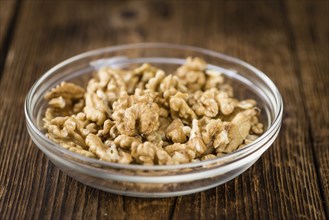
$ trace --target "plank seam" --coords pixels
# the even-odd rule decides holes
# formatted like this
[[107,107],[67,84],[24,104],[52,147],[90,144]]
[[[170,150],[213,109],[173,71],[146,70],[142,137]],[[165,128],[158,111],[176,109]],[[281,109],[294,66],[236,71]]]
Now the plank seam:
[[170,210],[169,215],[169,219],[174,219],[175,212],[177,204],[178,197],[175,197],[174,200],[172,208]]
[[124,219],[127,219],[127,212],[126,209],[127,211],[126,207],[127,203],[126,205],[126,197],[124,196],[119,195],[122,199],[122,208],[124,212]]

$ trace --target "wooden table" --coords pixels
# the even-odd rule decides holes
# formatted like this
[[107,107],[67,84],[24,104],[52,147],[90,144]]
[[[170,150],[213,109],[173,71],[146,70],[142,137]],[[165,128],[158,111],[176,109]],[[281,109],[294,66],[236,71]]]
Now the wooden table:
[[[326,219],[329,215],[329,113],[328,24],[328,1],[121,1],[19,1],[0,0],[0,49],[1,53],[0,64],[0,219],[152,219]],[[32,84],[47,70],[60,61],[87,50],[120,44],[159,41],[200,46],[241,58],[262,70],[275,82],[284,99],[284,119],[279,137],[270,149],[247,171],[235,179],[221,186],[194,195],[161,199],[145,199],[120,196],[97,190],[79,183],[56,168],[34,144],[27,133],[23,110],[25,96]]]

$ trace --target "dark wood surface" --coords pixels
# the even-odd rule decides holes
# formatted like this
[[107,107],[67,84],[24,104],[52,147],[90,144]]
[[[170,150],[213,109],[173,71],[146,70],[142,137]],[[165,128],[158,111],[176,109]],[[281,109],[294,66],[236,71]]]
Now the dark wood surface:
[[[0,72],[0,219],[222,219],[325,219],[329,217],[329,67],[329,24],[329,1],[166,1],[18,1],[0,0],[0,47],[1,51]],[[275,82],[284,99],[284,117],[281,132],[272,147],[247,171],[232,181],[207,191],[186,196],[161,199],[145,199],[119,196],[94,189],[76,181],[57,169],[33,143],[27,133],[23,111],[24,98],[30,87],[45,71],[66,58],[91,49],[126,43],[144,42],[159,41],[200,46],[241,58],[262,70]]]

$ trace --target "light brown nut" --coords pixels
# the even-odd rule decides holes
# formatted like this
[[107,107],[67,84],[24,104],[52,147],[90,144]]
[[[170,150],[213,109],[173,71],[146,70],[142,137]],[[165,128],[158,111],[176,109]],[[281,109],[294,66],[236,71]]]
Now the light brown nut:
[[213,154],[208,154],[202,157],[201,158],[202,162],[204,160],[208,160],[217,158],[217,156]]
[[251,99],[246,99],[248,100],[244,100],[237,103],[237,107],[238,107],[242,109],[250,109],[256,106],[257,104],[257,102],[255,100]]
[[196,111],[198,115],[203,115],[209,117],[215,117],[218,113],[218,106],[217,102],[213,99],[207,99],[203,97],[200,100],[200,105],[194,110]]
[[124,91],[122,91],[119,96],[117,101],[114,102],[112,106],[114,111],[112,117],[122,117],[123,113],[124,115],[124,110],[128,108],[133,104],[134,104],[133,97],[133,96],[128,95],[128,93]]
[[128,153],[120,149],[118,150],[119,152],[119,156],[118,163],[127,164],[128,164],[132,163],[133,159],[131,155],[129,154],[131,153]]
[[139,88],[140,89],[145,89],[145,85],[153,78],[154,78],[156,74],[159,69],[149,64],[146,63],[132,70],[124,71],[126,72],[122,73],[123,80],[126,86],[126,92],[129,94],[134,94],[135,90]]
[[66,107],[67,105],[67,104],[65,100],[62,96],[58,96],[60,97],[53,98],[48,102],[49,106],[56,108],[60,108],[62,109]]
[[110,138],[113,139],[114,139],[121,134],[120,133],[118,130],[116,125],[115,125],[111,127],[110,131],[109,135],[110,133]]
[[243,110],[250,109],[256,106],[256,101],[252,99],[250,99],[239,101],[236,99],[228,97],[229,96],[225,93],[220,93],[216,96],[216,100],[219,106],[220,112],[224,115],[228,115],[232,114],[235,110],[239,111]]
[[178,92],[171,98],[169,103],[170,107],[171,114],[172,118],[181,118],[182,120],[183,121],[187,123],[191,123],[192,120],[196,118],[196,114],[194,112],[189,106],[187,103],[187,101],[188,95],[180,92]]
[[110,162],[114,162],[118,161],[119,157],[119,154],[116,148],[112,145],[114,147],[110,148],[104,144],[100,138],[93,134],[89,134],[86,138],[86,142],[89,148],[89,150],[98,156],[100,160],[108,161]]
[[222,152],[216,152],[217,157],[221,157],[226,155],[228,153]]
[[236,105],[236,100],[231,98],[217,98],[217,103],[219,104],[219,108],[222,114],[227,115],[231,114],[234,110]]
[[205,125],[202,130],[202,137],[205,144],[209,147],[217,148],[221,148],[226,147],[229,142],[228,132],[230,128],[230,123],[226,122],[223,122],[219,119],[209,119]]
[[218,132],[216,137],[213,142],[213,147],[218,151],[217,149],[220,149],[227,146],[228,145],[230,140],[229,139],[229,134],[228,132],[231,126],[231,125],[227,123],[226,125],[223,125],[222,130],[219,132]]
[[165,75],[162,71],[158,71],[157,75],[149,81],[148,85],[145,86],[148,88],[146,91],[149,91],[156,95],[154,100],[159,106],[160,107],[165,109],[168,110],[169,102],[170,98],[175,95],[178,91],[183,92],[187,92],[187,88],[181,83],[180,83],[178,78],[177,76],[169,75],[165,76]]
[[194,148],[189,145],[185,144],[178,143],[174,143],[174,144],[166,146],[165,149],[165,150],[172,158],[175,164],[187,163],[192,161],[196,156],[196,152],[195,154]]
[[228,94],[220,91],[217,89],[213,88],[205,91],[204,92],[200,91],[195,92],[194,95],[189,97],[188,102],[192,107],[192,108],[198,116],[216,117],[219,111],[224,115],[230,115],[235,109],[237,107],[241,109],[248,109],[252,108],[256,105],[256,101],[251,99],[245,100],[239,102],[238,100],[229,97]]
[[154,101],[156,95],[149,91],[143,91],[136,88],[135,94],[130,96],[126,93],[122,93],[117,101],[113,103],[113,110],[112,119],[116,122],[116,127],[121,134],[132,136],[139,134],[148,134],[158,129],[159,125],[158,119],[161,112],[158,105]]
[[251,143],[256,140],[259,136],[257,135],[247,135],[247,137],[245,138],[243,143],[246,145]]
[[111,76],[107,70],[108,68],[106,67],[104,67],[102,68],[96,72],[96,76],[89,81],[87,87],[87,92],[89,93],[93,93],[97,91],[98,90],[104,90],[107,86],[112,77]]
[[45,115],[43,119],[42,118],[44,125],[43,123],[43,128],[47,129],[47,127],[51,124],[51,120],[55,118],[56,116],[54,112],[54,109],[52,108],[47,108],[45,112]]
[[229,131],[229,136],[230,142],[227,147],[222,151],[224,152],[231,152],[237,149],[239,145],[243,143],[243,141],[249,134],[251,127],[251,118],[259,113],[259,110],[255,108],[251,109],[249,109],[239,113],[234,117],[232,121],[231,120],[232,125]]
[[173,160],[166,151],[161,148],[158,148],[157,152],[156,150],[157,164],[162,165],[170,165],[175,164],[175,160],[174,162]]
[[68,99],[70,100],[75,99],[79,99],[83,98],[85,91],[83,88],[73,83],[63,82],[61,84],[52,89],[48,92],[44,96],[46,100],[50,100],[54,98],[62,97],[64,99]]
[[178,68],[175,74],[179,77],[181,83],[187,87],[190,92],[196,92],[194,91],[200,90],[204,87],[206,80],[206,76],[204,70],[205,72],[206,65],[205,61],[200,58],[194,58],[188,57],[185,64]]
[[[242,113],[250,117],[250,121],[253,125],[252,120],[255,116],[259,116],[259,115],[261,111],[259,108],[255,107],[254,108],[248,109],[245,110],[240,113]],[[257,120],[258,122],[258,117]]]
[[82,110],[84,103],[83,97],[85,90],[79,86],[72,83],[63,82],[45,94],[45,99],[48,100],[49,108],[47,109],[48,113],[48,117],[50,112],[51,113],[53,118],[59,116],[68,116],[74,114],[76,114]]
[[116,146],[113,142],[109,142],[107,145],[103,143],[99,137],[93,134],[89,134],[86,138],[86,143],[88,146],[90,151],[95,154],[102,160],[111,162],[115,162],[130,163],[132,160],[132,158],[129,159],[129,155],[122,151],[121,154],[118,150]]
[[115,124],[116,123],[109,119],[108,119],[104,121],[104,125],[103,123],[102,129],[98,130],[97,135],[98,136],[102,139],[105,138],[105,139],[109,137],[110,136],[110,132],[112,128]]
[[187,126],[184,126],[183,129],[184,134],[188,137],[190,137],[191,131],[192,130],[191,127]]
[[151,93],[143,93],[139,90],[136,90],[135,95],[130,96],[125,93],[121,94],[122,95],[117,101],[113,103],[113,111],[112,118],[114,119],[117,128],[120,133],[125,135],[134,136],[138,134],[144,134],[146,135],[152,132],[157,130],[159,126],[159,120],[158,122],[159,114],[159,108],[157,104],[153,102],[154,98]]
[[166,131],[167,127],[171,124],[172,120],[171,117],[159,117],[159,124],[160,124],[158,129],[157,132],[160,136],[162,140],[166,140]]
[[121,92],[121,91],[125,91],[126,86],[125,85],[122,78],[122,74],[116,70],[111,69],[107,69],[107,72],[112,76],[108,84],[107,85],[106,90],[104,91],[110,104],[111,105],[117,98]]
[[124,134],[132,136],[139,134],[144,134],[146,135],[151,133],[152,132],[157,130],[159,126],[159,122],[158,120],[159,116],[158,112],[158,108],[157,104],[153,103],[151,105],[144,103],[137,103],[128,108],[125,112],[124,117],[121,123],[117,124],[118,129],[121,134]]
[[124,83],[125,83],[126,87],[126,91],[130,96],[130,94],[134,94],[135,90],[140,79],[140,75],[135,75],[133,71],[126,71],[126,72],[122,74]]
[[[145,89],[145,85],[149,82],[150,79],[154,78],[156,74],[159,69],[147,63],[145,63],[133,70],[133,74],[136,78],[136,75],[139,79],[135,87],[135,89]],[[129,84],[128,86],[130,86]]]
[[183,129],[184,125],[180,119],[174,119],[171,124],[167,127],[166,133],[166,137],[170,139],[175,143],[183,143],[187,141],[187,137]]
[[149,134],[145,135],[146,140],[155,144],[156,144],[156,145],[161,147],[163,144],[163,142],[161,134],[158,133],[158,131],[154,131]]
[[122,148],[126,148],[127,149],[131,148],[131,146],[136,145],[138,145],[142,143],[142,138],[137,136],[133,137],[132,137],[125,135],[120,135],[114,139],[114,143]]
[[89,132],[89,130],[84,128],[88,123],[86,120],[85,114],[84,113],[80,113],[77,115],[62,117],[57,117],[50,120],[49,123],[45,124],[45,129],[46,127],[48,134],[47,132],[48,137],[58,143],[61,142],[61,143],[66,142],[73,142],[77,145],[80,146],[85,149],[87,148],[84,139]]
[[117,147],[113,141],[111,140],[107,140],[103,142],[105,146],[109,148],[111,153],[116,152],[117,152],[118,158],[117,156],[117,161],[114,161],[118,163],[128,164],[133,162],[133,158],[131,157],[130,153],[128,153],[124,150],[121,148]]
[[224,84],[219,86],[219,91],[221,95],[222,96],[229,97],[233,97],[234,95],[233,91],[233,87],[231,85],[227,84]]
[[209,89],[204,92],[200,91],[195,92],[193,97],[190,97],[189,102],[189,104],[192,104],[192,108],[198,116],[202,116],[213,117],[217,116],[218,112],[218,104],[216,101],[216,95],[218,94],[218,90],[216,89]]
[[86,103],[86,105],[83,110],[86,115],[88,120],[90,120],[94,122],[98,125],[102,125],[107,118],[111,115],[111,111],[106,100],[101,98],[95,93],[86,93],[85,97]]
[[156,73],[155,77],[151,78],[148,82],[145,87],[149,90],[153,92],[159,92],[160,85],[162,81],[165,77],[166,75],[164,71],[160,70],[159,69]]
[[65,148],[71,151],[87,157],[94,158],[98,158],[97,155],[87,150],[82,149],[80,146],[76,145],[72,142],[60,142],[59,144]]
[[168,90],[164,91],[163,96],[163,98],[166,105],[167,103],[167,106],[169,106],[169,102],[172,97],[177,94],[178,90],[177,92],[177,89],[173,88],[169,88]]
[[263,131],[263,127],[264,127],[262,123],[259,123],[252,125],[251,130],[254,134],[262,134],[264,130]]
[[203,141],[203,140],[200,127],[199,125],[199,121],[197,119],[193,119],[192,124],[192,128],[188,143],[187,141],[187,145],[191,148],[194,149],[195,152],[198,157],[202,155],[207,151],[207,147]]
[[159,87],[159,92],[162,93],[163,93],[171,89],[176,89],[174,90],[179,91],[183,93],[187,92],[188,90],[184,84],[183,86],[183,84],[177,76],[173,75],[167,75],[167,76],[163,78]]
[[89,81],[87,88],[87,93],[95,93],[105,102],[110,104],[111,105],[117,98],[121,91],[125,91],[125,84],[122,77],[123,74],[122,71],[114,69],[107,67],[102,67],[97,73],[97,77]]
[[138,163],[146,165],[150,165],[157,164],[161,165],[166,164],[172,164],[173,162],[171,158],[167,152],[161,148],[150,142],[145,142],[136,146],[132,146],[131,154],[132,156]]
[[146,103],[151,104],[155,102],[155,101],[158,97],[157,93],[149,90],[145,90],[137,89],[135,90],[135,94],[131,96],[134,104],[137,103]]
[[160,107],[160,105],[156,102],[158,104],[159,108],[159,116],[161,117],[168,118],[170,113],[169,112],[169,107],[168,109],[166,108]]
[[95,123],[91,123],[85,126],[87,127],[85,127],[89,132],[90,133],[97,134],[99,130],[99,126]]
[[77,101],[73,103],[72,102],[73,106],[72,110],[74,114],[76,114],[83,111],[83,109],[85,105],[85,100],[83,99],[79,99],[81,100],[77,100]]
[[224,78],[221,73],[216,71],[217,70],[206,70],[206,75],[207,77],[206,82],[204,86],[204,89],[207,90],[213,88],[217,88],[224,83]]
[[153,66],[148,63],[145,63],[133,70],[135,74],[139,74],[143,77],[139,80],[146,83],[147,82],[156,75],[156,73],[159,69]]

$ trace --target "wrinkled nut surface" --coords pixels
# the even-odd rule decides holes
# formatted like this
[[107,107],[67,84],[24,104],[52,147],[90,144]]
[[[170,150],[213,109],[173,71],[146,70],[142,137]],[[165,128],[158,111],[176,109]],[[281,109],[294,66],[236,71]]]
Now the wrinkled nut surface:
[[232,86],[226,83],[223,75],[215,70],[207,69],[207,64],[203,59],[188,57],[186,63],[170,74],[149,64],[144,64],[134,69],[114,69],[110,67],[104,67],[97,71],[85,89],[71,82],[63,82],[44,95],[49,104],[43,119],[47,137],[67,149],[84,156],[115,163],[151,165],[161,165],[180,164],[213,159],[234,151],[256,140],[264,132],[264,126],[259,120],[260,111],[255,100],[251,99],[241,100],[234,98]]

